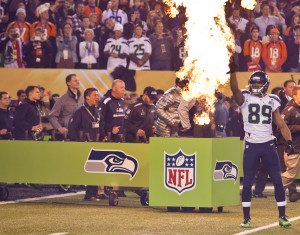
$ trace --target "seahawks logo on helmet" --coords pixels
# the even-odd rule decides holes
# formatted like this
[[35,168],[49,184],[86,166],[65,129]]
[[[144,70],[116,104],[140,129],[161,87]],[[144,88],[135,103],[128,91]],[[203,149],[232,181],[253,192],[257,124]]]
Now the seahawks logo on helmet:
[[99,173],[122,174],[129,174],[131,181],[136,174],[138,169],[138,163],[137,159],[131,156],[127,155],[122,151],[110,150],[96,150],[92,148],[89,154],[86,162],[84,168],[85,171],[89,173]]
[[238,168],[235,164],[228,160],[229,161],[216,161],[215,169],[214,170],[213,179],[214,181],[229,180],[234,180],[235,182],[233,183],[236,183],[238,176]]
[[[251,76],[249,80],[249,89],[251,94],[257,95],[264,94],[267,92],[270,82],[270,80],[268,76],[265,72],[261,71],[255,71]],[[256,83],[262,84],[262,86],[258,88],[253,87],[253,84]]]

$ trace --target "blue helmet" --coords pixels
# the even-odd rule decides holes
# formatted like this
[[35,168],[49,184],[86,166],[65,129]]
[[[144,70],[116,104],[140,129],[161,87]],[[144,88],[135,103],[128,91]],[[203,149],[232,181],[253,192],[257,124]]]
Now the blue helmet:
[[[249,80],[249,89],[251,94],[257,95],[264,94],[267,92],[270,82],[270,80],[268,76],[265,72],[261,71],[255,71],[251,76]],[[255,83],[259,83],[263,85],[259,88],[254,88],[251,86]]]

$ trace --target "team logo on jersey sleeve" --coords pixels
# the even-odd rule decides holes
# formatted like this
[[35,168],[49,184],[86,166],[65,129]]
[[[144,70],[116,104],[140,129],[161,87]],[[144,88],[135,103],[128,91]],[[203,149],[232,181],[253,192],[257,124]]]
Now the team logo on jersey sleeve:
[[165,152],[164,157],[164,184],[166,188],[175,192],[180,195],[184,192],[194,189],[196,185],[196,153],[189,155],[186,154],[180,149],[176,154],[172,155]]
[[236,183],[238,176],[238,168],[235,164],[228,160],[229,161],[216,161],[215,169],[214,170],[213,179],[214,181],[229,180],[234,180],[235,182],[233,183]]
[[84,167],[84,170],[89,173],[99,173],[122,174],[130,174],[130,179],[131,181],[136,174],[138,169],[138,163],[137,159],[131,156],[127,155],[122,151],[110,150],[96,150],[92,148],[90,152],[87,160]]

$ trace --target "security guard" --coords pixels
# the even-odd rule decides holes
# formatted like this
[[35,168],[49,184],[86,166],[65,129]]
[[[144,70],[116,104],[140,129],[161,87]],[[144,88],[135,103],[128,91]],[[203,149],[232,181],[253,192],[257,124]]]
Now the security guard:
[[126,111],[125,116],[125,120],[124,125],[126,133],[125,138],[127,142],[140,142],[140,138],[144,141],[149,140],[149,136],[150,138],[156,130],[154,125],[155,111],[155,107],[152,103],[156,101],[157,95],[155,88],[149,86],[144,89],[143,95],[134,103],[130,105]]

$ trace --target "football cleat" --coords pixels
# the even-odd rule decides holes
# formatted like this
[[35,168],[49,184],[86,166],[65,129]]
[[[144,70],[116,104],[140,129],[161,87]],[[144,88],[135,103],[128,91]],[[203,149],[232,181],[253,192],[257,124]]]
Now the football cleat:
[[283,217],[279,217],[279,225],[283,227],[286,227],[291,226],[291,223],[287,220],[285,216],[281,216]]
[[248,219],[244,219],[244,220],[240,225],[240,227],[245,228],[250,228],[251,220],[249,217]]

